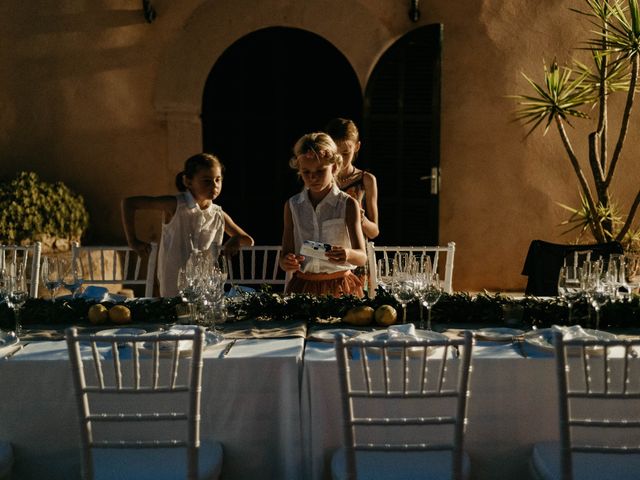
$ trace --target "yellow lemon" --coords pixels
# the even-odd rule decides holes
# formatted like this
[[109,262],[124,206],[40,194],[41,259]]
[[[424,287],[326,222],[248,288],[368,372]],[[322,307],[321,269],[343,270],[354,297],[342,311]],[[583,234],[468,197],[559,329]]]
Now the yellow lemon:
[[353,325],[360,326],[369,325],[373,321],[374,309],[369,306],[360,306],[351,309],[346,313],[342,320],[344,322]]
[[385,326],[391,325],[395,323],[397,319],[397,311],[392,306],[388,305],[382,305],[376,309],[374,316],[375,316],[375,320],[378,325]]
[[129,308],[123,305],[114,305],[108,312],[109,318],[113,323],[120,324],[130,323],[132,321],[131,314]]
[[107,321],[109,317],[108,310],[104,305],[100,304],[94,304],[89,308],[88,313],[88,318],[90,323],[95,324],[102,324]]

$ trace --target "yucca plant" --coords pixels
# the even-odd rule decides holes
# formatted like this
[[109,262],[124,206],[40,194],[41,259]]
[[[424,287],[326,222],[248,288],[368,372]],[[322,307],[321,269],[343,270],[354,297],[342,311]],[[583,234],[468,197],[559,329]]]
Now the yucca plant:
[[[586,16],[595,28],[582,48],[590,52],[593,64],[589,66],[576,60],[569,66],[559,66],[555,61],[548,67],[544,66],[544,82],[540,84],[524,75],[534,92],[529,95],[516,95],[519,105],[516,114],[517,119],[530,126],[527,136],[543,125],[545,135],[553,124],[557,129],[579,184],[582,205],[577,208],[566,207],[573,213],[567,222],[589,231],[597,242],[613,240],[624,242],[635,237],[632,227],[640,199],[640,188],[625,214],[620,214],[612,200],[611,183],[620,160],[630,123],[638,78],[640,46],[640,15],[637,0],[585,0],[586,10],[570,9],[578,14]],[[579,159],[574,150],[567,127],[572,117],[594,121],[595,128],[588,136],[588,159]],[[615,132],[608,132],[608,103],[610,96],[616,94],[627,95],[613,151],[609,150],[609,136]],[[589,111],[595,111],[597,115],[589,116]]]

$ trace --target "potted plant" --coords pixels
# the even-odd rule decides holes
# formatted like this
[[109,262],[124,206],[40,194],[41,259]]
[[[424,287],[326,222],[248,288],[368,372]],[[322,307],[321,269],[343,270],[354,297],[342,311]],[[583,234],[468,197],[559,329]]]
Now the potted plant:
[[[591,66],[576,60],[570,65],[561,67],[554,61],[549,68],[544,67],[544,82],[540,84],[525,76],[533,90],[532,94],[515,96],[519,103],[517,118],[531,126],[528,135],[543,125],[545,134],[554,124],[579,183],[581,205],[576,208],[562,205],[572,212],[565,224],[589,232],[598,243],[613,240],[621,242],[627,250],[633,250],[640,236],[633,226],[640,200],[640,188],[626,210],[622,212],[612,190],[612,181],[616,170],[623,158],[624,146],[631,123],[639,70],[640,38],[640,15],[637,0],[585,0],[586,10],[570,9],[578,14],[586,17],[593,26],[592,35],[584,44],[584,49],[590,53]],[[588,157],[578,158],[568,130],[571,117],[593,121],[594,127],[588,136]],[[624,95],[624,104],[616,131],[610,131],[608,103],[614,95]]]
[[88,224],[89,218],[82,196],[73,192],[63,182],[49,183],[42,181],[35,172],[20,172],[14,179],[0,184],[0,243],[26,245],[40,240],[44,252],[68,251],[72,241],[79,241]]

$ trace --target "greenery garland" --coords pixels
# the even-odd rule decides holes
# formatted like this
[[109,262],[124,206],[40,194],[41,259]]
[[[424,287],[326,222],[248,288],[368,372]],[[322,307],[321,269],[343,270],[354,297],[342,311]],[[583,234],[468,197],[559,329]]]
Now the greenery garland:
[[[438,324],[463,324],[470,323],[490,325],[505,324],[526,328],[568,324],[568,307],[558,298],[544,299],[529,297],[514,299],[502,294],[481,293],[476,295],[461,292],[449,295],[444,293],[432,310],[432,321]],[[284,296],[265,288],[259,292],[239,295],[228,301],[229,321],[237,321],[247,319],[305,320],[311,323],[325,322],[329,319],[340,320],[350,308],[366,305],[375,309],[384,304],[393,306],[401,314],[401,306],[389,293],[379,288],[374,299],[346,296],[338,298],[298,294]],[[134,323],[161,323],[168,324],[177,322],[177,307],[183,303],[180,297],[149,299],[135,299],[122,302],[98,302],[84,298],[51,300],[39,299],[28,299],[21,311],[22,324],[27,328],[31,325],[60,326],[88,324],[88,310],[94,303],[101,303],[108,307],[118,304],[128,306]],[[604,329],[621,327],[640,328],[640,297],[635,295],[628,300],[608,303],[602,307],[600,314],[600,327]],[[573,306],[571,323],[592,328],[596,322],[593,308],[584,300],[580,300]],[[4,302],[0,307],[0,328],[11,329],[14,324],[13,313]],[[420,314],[415,302],[409,305],[407,319],[416,323]]]

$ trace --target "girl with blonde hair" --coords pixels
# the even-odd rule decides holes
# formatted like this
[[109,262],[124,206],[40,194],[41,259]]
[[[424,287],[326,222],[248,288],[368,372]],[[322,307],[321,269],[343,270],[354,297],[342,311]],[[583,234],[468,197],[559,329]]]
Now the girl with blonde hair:
[[[302,136],[293,147],[294,155],[288,164],[297,171],[304,184],[303,190],[289,199],[284,206],[284,224],[280,267],[293,275],[287,286],[287,293],[307,293],[332,296],[351,295],[364,296],[361,280],[352,273],[353,269],[366,263],[365,241],[361,225],[360,208],[356,200],[338,188],[334,177],[341,167],[342,158],[334,141],[325,133],[316,132]],[[305,240],[330,245],[330,249],[317,256],[305,256],[300,253]]]

